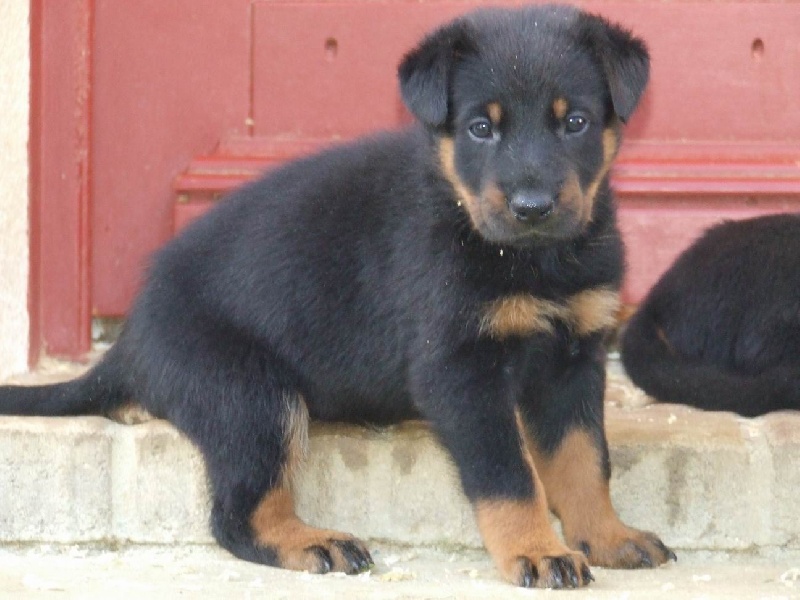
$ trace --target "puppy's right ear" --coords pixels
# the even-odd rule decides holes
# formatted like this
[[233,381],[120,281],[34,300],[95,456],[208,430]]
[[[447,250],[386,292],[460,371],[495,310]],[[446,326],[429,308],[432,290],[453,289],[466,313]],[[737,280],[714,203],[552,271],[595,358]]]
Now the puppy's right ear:
[[402,98],[407,107],[415,117],[428,127],[439,128],[447,123],[452,75],[454,68],[461,57],[475,49],[468,25],[465,21],[459,20],[442,27],[426,37],[416,48],[405,55],[398,68],[398,74]]

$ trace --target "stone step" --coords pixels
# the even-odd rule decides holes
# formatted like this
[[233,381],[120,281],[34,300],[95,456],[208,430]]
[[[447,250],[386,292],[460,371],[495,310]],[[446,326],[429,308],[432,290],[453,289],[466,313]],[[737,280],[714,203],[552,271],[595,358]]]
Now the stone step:
[[[674,549],[726,553],[800,555],[800,504],[796,501],[800,483],[800,413],[778,413],[756,419],[701,412],[675,405],[649,405],[613,367],[607,394],[607,426],[613,468],[612,495],[620,515],[628,524],[657,532]],[[152,421],[137,425],[122,425],[100,418],[32,418],[0,417],[0,543],[125,544],[213,544],[207,524],[209,502],[202,460],[191,444],[166,422]],[[298,513],[313,524],[345,530],[364,538],[405,544],[476,548],[481,545],[470,507],[461,492],[450,461],[424,424],[411,423],[376,431],[344,425],[312,426],[308,461],[295,480]]]

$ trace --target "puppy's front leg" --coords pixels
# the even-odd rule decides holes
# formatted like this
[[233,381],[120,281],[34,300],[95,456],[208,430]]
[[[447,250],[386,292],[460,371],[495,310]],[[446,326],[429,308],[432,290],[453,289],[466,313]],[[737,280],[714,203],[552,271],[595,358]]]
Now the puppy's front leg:
[[526,587],[560,588],[587,585],[592,578],[585,555],[569,550],[558,538],[550,524],[546,497],[530,456],[525,448],[513,402],[499,366],[492,360],[474,353],[443,364],[429,365],[417,372],[415,386],[418,407],[430,422],[457,465],[465,493],[473,505],[480,531],[487,549],[505,578],[518,585]]
[[592,565],[615,568],[632,568],[653,567],[675,559],[675,554],[653,533],[628,527],[619,518],[611,503],[609,488],[610,470],[608,448],[603,425],[603,399],[605,384],[605,355],[598,336],[577,343],[570,363],[561,375],[544,384],[538,380],[523,395],[520,414],[533,460],[546,489],[550,507],[560,519],[566,541],[570,548],[584,552]]

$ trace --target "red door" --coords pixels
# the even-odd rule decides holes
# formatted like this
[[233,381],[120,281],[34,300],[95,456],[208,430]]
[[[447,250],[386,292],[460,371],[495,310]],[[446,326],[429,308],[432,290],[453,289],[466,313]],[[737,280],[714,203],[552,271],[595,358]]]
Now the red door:
[[[481,3],[348,0],[336,3],[268,0],[65,0],[59,3],[33,0],[34,95],[33,200],[34,241],[32,290],[35,344],[51,353],[77,356],[88,349],[91,317],[123,315],[136,289],[148,253],[227,190],[273,164],[322,145],[377,129],[401,125],[409,119],[396,92],[394,69],[402,53],[429,27]],[[630,250],[626,300],[635,303],[678,252],[707,225],[719,219],[800,208],[800,35],[800,5],[794,3],[630,0],[594,0],[581,4],[628,25],[649,42],[653,59],[652,84],[629,130],[614,177],[621,202],[620,220]]]

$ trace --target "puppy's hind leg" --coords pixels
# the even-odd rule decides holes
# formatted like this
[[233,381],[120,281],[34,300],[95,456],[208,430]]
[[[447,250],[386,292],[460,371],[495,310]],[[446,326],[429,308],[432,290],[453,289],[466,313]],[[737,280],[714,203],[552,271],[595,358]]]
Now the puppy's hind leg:
[[214,491],[212,514],[212,530],[219,543],[239,558],[288,569],[320,573],[334,571],[356,573],[371,567],[372,559],[365,545],[351,535],[312,527],[300,520],[295,513],[291,484],[292,471],[300,463],[306,444],[308,415],[304,400],[299,394],[283,391],[276,396],[279,409],[276,414],[243,414],[241,421],[229,423],[231,435],[223,448],[209,452],[208,465]]
[[308,424],[308,413],[302,396],[287,383],[288,378],[261,349],[245,348],[243,342],[217,337],[201,351],[193,346],[194,365],[182,372],[185,378],[184,397],[173,405],[169,418],[194,441],[204,455],[213,497],[211,520],[212,531],[219,544],[241,559],[274,566],[317,573],[332,571],[354,573],[369,568],[372,560],[364,544],[348,534],[311,527],[296,517],[291,489],[291,473],[303,456]]

